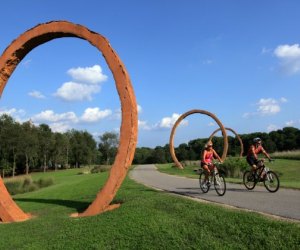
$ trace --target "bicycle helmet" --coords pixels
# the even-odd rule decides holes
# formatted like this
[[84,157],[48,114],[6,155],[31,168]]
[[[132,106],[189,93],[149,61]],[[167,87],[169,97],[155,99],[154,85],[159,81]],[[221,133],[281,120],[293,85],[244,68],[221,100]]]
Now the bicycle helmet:
[[256,143],[263,141],[260,139],[262,138],[257,137],[253,139],[253,142]]

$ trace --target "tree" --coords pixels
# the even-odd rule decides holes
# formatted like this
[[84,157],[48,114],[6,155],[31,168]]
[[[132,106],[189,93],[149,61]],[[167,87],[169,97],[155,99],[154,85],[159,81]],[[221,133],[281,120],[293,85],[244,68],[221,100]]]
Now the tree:
[[99,136],[100,140],[100,142],[98,146],[98,149],[102,155],[106,164],[108,165],[112,163],[112,159],[115,157],[117,150],[117,149],[119,142],[119,136],[117,133],[113,132],[105,132],[103,135]]
[[41,156],[41,160],[44,173],[48,167],[48,163],[50,159],[51,148],[53,148],[54,142],[54,140],[52,132],[50,128],[47,124],[40,124],[38,128],[38,138],[40,150],[39,151]]
[[25,173],[28,174],[30,166],[30,162],[33,163],[35,158],[39,157],[38,156],[38,149],[39,151],[38,144],[38,131],[36,127],[29,121],[28,122],[24,122],[21,126],[20,134],[20,138],[23,138],[19,141],[20,149],[21,153],[24,155],[25,159]]

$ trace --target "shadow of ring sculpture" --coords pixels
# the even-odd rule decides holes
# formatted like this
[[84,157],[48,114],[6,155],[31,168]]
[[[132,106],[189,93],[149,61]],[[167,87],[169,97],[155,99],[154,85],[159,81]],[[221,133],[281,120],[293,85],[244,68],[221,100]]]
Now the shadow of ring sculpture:
[[182,169],[184,168],[180,162],[178,160],[175,153],[174,146],[174,137],[176,129],[182,120],[186,118],[188,116],[196,113],[203,114],[209,116],[214,119],[219,126],[222,132],[223,138],[224,138],[223,153],[221,159],[224,161],[226,157],[228,148],[228,141],[226,131],[223,125],[217,117],[213,114],[209,112],[208,111],[195,109],[196,110],[191,110],[183,114],[178,118],[173,127],[170,136],[169,145],[170,149],[170,153],[173,160],[177,168]]
[[[242,157],[244,152],[244,148],[242,140],[240,137],[233,129],[225,127],[226,130],[230,131],[235,135],[239,142],[241,147],[240,156],[241,157]],[[208,141],[212,140],[212,139],[216,133],[220,131],[221,129],[219,128],[215,130],[211,135],[208,140]]]
[[[65,21],[54,21],[49,23],[40,24],[22,34],[7,47],[0,58],[0,97],[9,78],[19,63],[32,49],[53,39],[67,37],[74,37],[86,40],[100,51],[103,55],[113,75],[121,104],[122,112],[122,118],[120,132],[120,140],[117,154],[108,178],[104,186],[97,194],[95,199],[86,210],[81,213],[72,216],[89,216],[96,215],[105,211],[113,209],[121,205],[119,204],[110,204],[123,181],[132,162],[137,141],[137,132],[138,128],[137,117],[137,108],[136,99],[130,79],[125,67],[116,53],[110,45],[106,38],[90,30],[83,26]],[[24,213],[11,197],[6,188],[0,176],[0,219],[4,222],[22,221],[31,218],[30,214]]]

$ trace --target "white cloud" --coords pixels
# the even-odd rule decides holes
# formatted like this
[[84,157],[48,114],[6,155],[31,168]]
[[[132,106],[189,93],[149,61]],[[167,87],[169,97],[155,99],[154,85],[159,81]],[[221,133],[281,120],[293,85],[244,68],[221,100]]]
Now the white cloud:
[[97,107],[93,108],[87,108],[84,112],[84,113],[81,117],[81,121],[90,123],[95,122],[96,122],[109,116],[112,114],[112,111],[108,109],[103,110],[99,110],[101,109]]
[[207,126],[211,127],[217,125],[213,122],[211,122],[207,124],[209,125]]
[[242,117],[244,118],[248,118],[259,115],[262,116],[270,115],[274,115],[280,112],[281,110],[281,104],[284,103],[288,102],[288,100],[286,98],[282,97],[281,98],[277,100],[273,98],[262,98],[254,105],[258,107],[257,108],[256,112],[248,112],[244,113]]
[[25,122],[25,117],[26,113],[25,110],[21,109],[12,108],[10,109],[5,109],[1,110],[0,108],[0,116],[4,114],[6,114],[14,118],[17,122],[21,123]]
[[[169,128],[173,127],[173,126],[178,119],[181,115],[176,113],[173,113],[171,117],[166,117],[162,118],[160,122],[159,123],[155,125],[155,127],[162,128]],[[187,125],[188,123],[188,121],[186,120],[182,120],[180,124],[181,125]]]
[[293,74],[300,73],[300,48],[299,44],[296,44],[292,45],[280,45],[274,50],[274,54],[280,61],[280,65],[283,71],[288,74]]
[[28,95],[38,99],[44,99],[45,97],[41,92],[37,91],[34,90],[34,91],[28,93]]
[[279,128],[279,127],[273,124],[270,124],[267,128],[267,130],[268,132],[275,131],[281,128]]
[[64,100],[69,101],[77,101],[88,100],[92,100],[92,94],[97,94],[100,90],[100,86],[96,85],[92,85],[82,84],[74,82],[66,82],[60,87],[54,95]]
[[137,105],[137,109],[138,113],[142,113],[142,107],[139,105]]
[[26,114],[26,112],[22,109],[17,110],[16,108],[10,108],[12,109],[8,109],[0,110],[0,115],[6,114],[12,116],[20,115],[22,116]]
[[287,126],[293,126],[295,123],[295,121],[291,120],[289,121],[288,121],[284,124]]
[[147,121],[144,121],[138,120],[138,128],[142,130],[151,130],[152,127],[148,125]]
[[35,122],[51,122],[55,123],[64,121],[69,122],[75,123],[78,122],[78,119],[75,113],[73,112],[69,112],[58,114],[54,113],[54,111],[52,110],[45,110],[40,113],[33,116],[32,119]]
[[67,123],[61,122],[57,122],[59,123],[52,123],[49,125],[52,131],[55,132],[63,133],[71,129],[70,125]]
[[278,101],[272,98],[266,98],[268,99],[261,98],[257,104],[258,106],[257,110],[259,114],[264,115],[272,115],[277,113],[280,112],[281,109],[279,105]]
[[107,76],[103,74],[102,69],[99,65],[93,65],[95,66],[82,68],[83,67],[73,68],[69,69],[67,72],[76,82],[93,84],[97,84],[106,81],[108,77]]

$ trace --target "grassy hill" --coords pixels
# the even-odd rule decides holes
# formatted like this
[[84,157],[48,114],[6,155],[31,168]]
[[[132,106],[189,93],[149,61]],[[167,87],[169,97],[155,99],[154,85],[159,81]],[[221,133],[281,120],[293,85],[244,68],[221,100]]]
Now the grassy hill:
[[59,172],[32,174],[33,179],[51,176],[54,180],[54,185],[33,192],[17,195],[13,197],[24,211],[33,213],[36,217],[30,220],[18,223],[0,224],[0,230],[1,240],[0,249],[300,249],[300,224],[268,219],[255,213],[232,210],[213,205],[202,203],[156,191],[138,184],[127,177],[114,201],[123,203],[120,208],[97,216],[78,218],[69,218],[70,213],[83,211],[94,198],[99,189],[104,183],[109,173],[89,174],[77,174],[83,170],[74,170],[57,171]]

